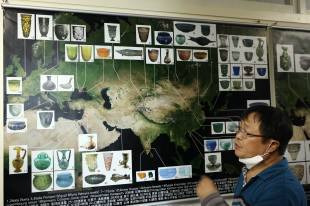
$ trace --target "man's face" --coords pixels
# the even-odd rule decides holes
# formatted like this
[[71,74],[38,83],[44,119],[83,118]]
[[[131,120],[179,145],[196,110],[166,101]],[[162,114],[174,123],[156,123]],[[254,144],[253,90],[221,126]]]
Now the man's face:
[[253,157],[257,155],[263,155],[266,151],[270,142],[263,143],[261,134],[259,130],[260,122],[255,113],[250,113],[246,119],[241,121],[240,126],[240,131],[236,133],[235,144],[235,155],[240,158],[248,158]]

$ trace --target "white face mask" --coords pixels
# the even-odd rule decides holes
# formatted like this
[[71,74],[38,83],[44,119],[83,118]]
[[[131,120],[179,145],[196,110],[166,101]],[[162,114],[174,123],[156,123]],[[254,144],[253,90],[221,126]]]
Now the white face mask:
[[263,157],[269,153],[267,152],[269,149],[271,145],[272,144],[270,144],[263,155],[257,155],[253,157],[247,158],[239,158],[239,162],[243,163],[244,165],[245,163],[246,168],[249,169],[250,169],[264,160],[264,158]]

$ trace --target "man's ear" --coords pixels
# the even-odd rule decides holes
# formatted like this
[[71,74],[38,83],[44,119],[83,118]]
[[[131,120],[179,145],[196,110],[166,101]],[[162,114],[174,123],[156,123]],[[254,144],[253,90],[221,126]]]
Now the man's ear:
[[279,147],[280,143],[279,141],[275,140],[271,140],[269,151],[269,153],[275,152]]

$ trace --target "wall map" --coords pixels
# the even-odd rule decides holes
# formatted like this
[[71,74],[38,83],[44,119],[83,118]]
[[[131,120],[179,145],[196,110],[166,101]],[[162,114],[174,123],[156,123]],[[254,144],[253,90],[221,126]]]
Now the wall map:
[[4,21],[4,148],[4,182],[5,200],[8,206],[20,203],[38,204],[61,200],[58,205],[92,201],[99,204],[126,205],[183,199],[195,197],[195,184],[203,173],[215,179],[221,193],[232,193],[241,167],[233,153],[234,135],[240,120],[240,115],[249,105],[270,103],[269,73],[267,55],[266,28],[215,23],[136,17],[10,9],[6,9]]

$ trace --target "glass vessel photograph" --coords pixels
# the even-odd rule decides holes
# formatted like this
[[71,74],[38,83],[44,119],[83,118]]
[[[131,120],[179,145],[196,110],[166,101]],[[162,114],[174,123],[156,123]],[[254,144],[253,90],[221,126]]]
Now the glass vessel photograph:
[[66,61],[77,61],[78,59],[78,45],[68,44],[65,45],[66,49]]
[[85,62],[89,62],[93,60],[93,46],[91,45],[81,45],[80,47],[82,60]]
[[30,34],[33,33],[30,31],[34,28],[31,27],[34,27],[33,22],[32,22],[34,17],[33,16],[32,14],[27,14],[21,13],[20,15],[19,13],[20,19],[20,25],[19,30],[20,28],[22,32],[21,33],[19,36],[19,38],[31,38]]
[[49,31],[49,18],[44,17],[40,17],[38,18],[39,22],[39,30],[42,37],[46,37]]

